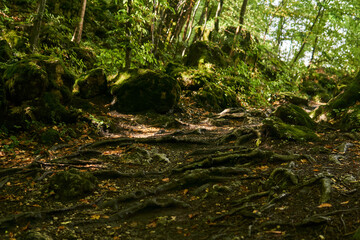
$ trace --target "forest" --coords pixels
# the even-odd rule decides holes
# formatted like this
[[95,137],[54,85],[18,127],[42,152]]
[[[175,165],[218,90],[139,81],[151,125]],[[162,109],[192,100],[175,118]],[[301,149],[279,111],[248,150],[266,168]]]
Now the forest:
[[73,0],[0,0],[0,239],[40,240],[71,239],[199,239],[228,240],[251,239],[360,239],[360,2],[355,0]]

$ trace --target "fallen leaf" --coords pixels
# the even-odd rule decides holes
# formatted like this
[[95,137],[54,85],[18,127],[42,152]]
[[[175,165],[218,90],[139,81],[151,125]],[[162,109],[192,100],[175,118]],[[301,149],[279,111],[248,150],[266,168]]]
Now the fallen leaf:
[[183,195],[185,195],[190,191],[188,189],[184,189],[183,191]]
[[349,203],[349,201],[344,201],[346,202],[342,202],[339,204],[344,205],[345,205]]
[[90,219],[95,220],[96,220],[100,219],[100,215],[95,215],[97,214],[93,215],[90,217]]
[[146,225],[147,228],[155,228],[157,225],[156,221],[154,221]]
[[169,178],[165,178],[161,180],[164,182],[170,182],[170,179]]
[[328,203],[323,203],[319,205],[318,208],[325,208],[332,207],[332,205]]

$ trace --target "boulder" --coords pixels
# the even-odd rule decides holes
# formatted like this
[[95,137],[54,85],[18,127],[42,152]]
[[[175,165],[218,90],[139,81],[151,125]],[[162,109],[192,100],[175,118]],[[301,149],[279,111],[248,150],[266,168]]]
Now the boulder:
[[161,113],[166,113],[177,105],[180,95],[181,90],[178,81],[165,73],[149,70],[140,69],[138,70],[129,72],[120,76],[127,76],[128,77],[123,77],[116,82],[112,88],[111,92],[114,96],[114,100],[111,108],[120,112],[142,112],[152,110]]
[[5,93],[5,91],[6,93],[3,79],[0,76],[0,124],[1,124],[5,117],[7,108],[7,102]]
[[81,97],[86,99],[95,97],[95,96],[107,93],[107,79],[103,69],[99,68],[90,71],[89,73],[82,77],[77,80],[76,81],[74,86],[73,93],[80,96]]
[[226,108],[233,107],[239,107],[240,105],[236,94],[229,86],[220,85],[216,83],[208,82],[201,88],[196,92],[194,92],[194,97],[199,107],[203,107],[209,110],[220,111]]
[[50,178],[49,183],[49,187],[48,189],[50,193],[54,195],[56,199],[65,200],[70,200],[78,198],[95,190],[96,186],[96,179],[91,173],[87,172],[81,172],[75,169],[71,169],[65,171],[59,172]]
[[56,90],[62,93],[61,100],[63,102],[68,102],[70,97],[70,90],[74,82],[75,77],[64,65],[59,59],[42,56],[35,56],[10,65],[5,71],[3,75],[7,92],[7,98],[12,102],[19,105],[23,102],[29,100],[33,100],[42,96],[44,92]]
[[5,62],[11,59],[12,55],[12,51],[9,44],[6,40],[0,40],[0,62]]
[[263,130],[267,136],[268,135],[269,135],[276,138],[292,140],[299,141],[314,141],[318,140],[318,138],[314,131],[304,126],[300,126],[288,124],[283,122],[280,118],[273,116],[272,117],[266,118],[263,122]]
[[345,112],[341,114],[340,119],[340,129],[344,131],[359,130],[360,130],[360,105],[355,105],[355,106],[348,108]]
[[316,124],[309,116],[305,110],[304,110],[300,107],[290,103],[279,106],[278,108],[277,108],[273,115],[279,118],[284,122],[290,124],[302,126],[304,126],[311,129],[315,129],[316,128]]
[[189,47],[186,59],[186,66],[197,67],[202,64],[209,63],[219,67],[225,67],[229,64],[228,63],[222,51],[218,46],[213,43],[205,41],[198,41],[194,43]]

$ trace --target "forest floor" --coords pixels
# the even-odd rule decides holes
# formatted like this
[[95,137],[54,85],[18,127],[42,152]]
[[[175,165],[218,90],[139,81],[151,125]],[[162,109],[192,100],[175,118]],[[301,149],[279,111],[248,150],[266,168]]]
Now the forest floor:
[[[359,135],[320,126],[317,133],[320,138],[318,142],[299,142],[270,138],[262,132],[262,121],[270,111],[263,109],[233,109],[220,113],[210,113],[186,103],[183,111],[164,116],[153,114],[130,115],[108,111],[107,106],[99,101],[94,101],[92,119],[99,119],[91,123],[82,122],[72,126],[78,137],[62,136],[61,141],[53,146],[41,144],[34,140],[34,132],[26,132],[11,139],[1,139],[0,166],[0,239],[205,239],[351,239],[360,224],[360,197],[359,184],[360,150]],[[73,174],[63,178],[65,185],[58,184],[60,172],[69,171]],[[94,178],[84,174],[90,172]]]

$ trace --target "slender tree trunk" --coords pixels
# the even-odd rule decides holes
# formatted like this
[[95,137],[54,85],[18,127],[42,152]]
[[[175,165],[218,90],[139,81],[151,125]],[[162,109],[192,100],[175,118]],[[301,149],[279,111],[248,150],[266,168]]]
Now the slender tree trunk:
[[248,2],[248,0],[243,0],[243,1],[240,12],[239,22],[239,26],[238,26],[234,35],[234,38],[233,45],[230,52],[230,57],[232,57],[234,52],[234,48],[236,44],[239,33],[242,31],[242,28],[244,24],[245,19],[245,15]]
[[155,48],[155,38],[156,28],[157,16],[157,12],[158,4],[156,0],[153,0],[153,15],[151,27],[151,32],[153,48],[152,52],[154,52]]
[[284,17],[281,17],[278,25],[276,40],[276,49],[279,50],[281,41],[282,32],[285,20],[284,21]]
[[186,20],[185,27],[183,33],[182,41],[185,42],[187,33],[189,26],[191,17],[191,13],[194,5],[194,0],[190,0],[190,4],[187,10],[186,11]]
[[201,0],[198,0],[193,12],[192,18],[190,23],[189,30],[188,34],[186,38],[186,42],[188,42],[191,36],[192,31],[193,29],[193,25],[195,18],[195,16],[199,7]]
[[30,40],[30,44],[32,52],[35,52],[38,46],[39,39],[40,35],[42,22],[45,10],[46,2],[46,0],[38,0],[40,1],[38,11],[37,10],[37,15],[35,19],[33,28],[31,33]]
[[[206,23],[209,10],[209,6],[210,0],[205,0],[205,5],[202,11],[202,13],[199,20],[197,24],[197,26],[199,26],[203,25],[206,26]],[[203,30],[198,30],[195,35],[194,40],[195,41],[196,41],[202,38]],[[204,24],[205,21],[205,25]]]
[[318,36],[315,37],[317,38],[315,38],[312,52],[310,61],[308,67],[309,69],[311,66],[314,62],[315,55],[318,41]]
[[83,30],[84,20],[86,9],[87,0],[82,0],[82,5],[80,13],[80,18],[77,26],[75,30],[74,34],[72,38],[72,42],[73,41],[78,44],[81,42],[81,38]]
[[126,33],[128,41],[127,44],[125,51],[125,68],[126,70],[130,69],[131,65],[131,23],[130,19],[132,11],[132,0],[128,0],[127,9],[128,20],[126,24]]
[[291,65],[294,65],[297,61],[301,55],[307,43],[309,37],[312,33],[315,26],[318,21],[319,18],[321,18],[323,11],[323,7],[324,6],[320,5],[317,15],[313,23],[312,24],[308,33],[305,37],[301,46],[298,52],[293,59]]
[[220,28],[219,26],[220,18],[223,6],[224,1],[222,0],[220,0],[218,4],[218,6],[215,16],[214,29],[215,33],[219,33],[219,28]]

